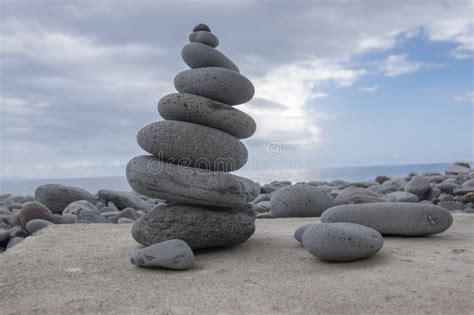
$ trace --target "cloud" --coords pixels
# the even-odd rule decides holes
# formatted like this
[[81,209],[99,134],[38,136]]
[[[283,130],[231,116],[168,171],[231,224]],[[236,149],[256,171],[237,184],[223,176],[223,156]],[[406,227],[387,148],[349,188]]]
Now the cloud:
[[421,68],[422,63],[414,61],[409,61],[407,54],[402,54],[398,55],[391,55],[386,58],[383,63],[381,68],[386,76],[397,76],[410,73],[415,72]]
[[374,85],[370,86],[366,86],[358,88],[359,91],[367,92],[369,93],[373,93],[377,91],[379,87],[378,85]]
[[458,96],[454,97],[454,101],[459,102],[465,103],[474,104],[474,92],[466,92],[465,94]]

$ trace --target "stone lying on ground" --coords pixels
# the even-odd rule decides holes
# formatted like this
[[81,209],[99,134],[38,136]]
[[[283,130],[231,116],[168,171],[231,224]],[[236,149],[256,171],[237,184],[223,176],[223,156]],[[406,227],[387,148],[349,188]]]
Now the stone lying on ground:
[[244,144],[238,139],[222,131],[212,128],[191,123],[179,121],[159,121],[151,123],[144,127],[138,132],[137,141],[141,148],[156,157],[174,164],[179,164],[216,171],[223,171],[230,172],[241,168],[246,162],[248,157],[248,153]]
[[6,248],[7,250],[12,248],[21,242],[26,238],[23,237],[14,237],[10,239]]
[[134,190],[146,196],[163,199],[172,202],[223,207],[242,207],[257,197],[260,192],[260,186],[248,179],[231,174],[220,172],[215,172],[196,169],[163,162],[152,156],[137,156],[128,163],[126,171],[128,182]]
[[466,167],[466,165],[453,164],[453,165],[448,166],[445,172],[446,175],[451,175],[466,174],[470,172],[471,171],[470,167]]
[[52,224],[51,222],[41,219],[36,219],[29,221],[26,225],[26,231],[31,235],[40,230]]
[[332,206],[333,202],[332,197],[331,197],[315,186],[304,184],[296,184],[291,186],[285,187],[278,190],[273,193],[270,200],[270,211],[273,217],[318,217],[327,209]]
[[156,207],[142,217],[133,225],[132,232],[132,236],[137,242],[147,246],[171,239],[180,239],[186,242],[192,249],[219,247],[226,247],[239,244],[247,240],[255,232],[255,214],[250,205],[244,208],[233,208],[208,210],[208,209],[190,205],[178,205],[160,206]]
[[22,228],[25,229],[28,222],[35,219],[41,219],[55,223],[60,223],[60,219],[53,214],[49,209],[42,204],[36,201],[32,201],[23,204],[21,210],[19,214],[19,221]]
[[420,201],[418,196],[412,193],[407,192],[403,191],[397,191],[385,195],[381,197],[383,200],[391,202],[410,202],[415,203]]
[[94,204],[89,201],[85,200],[77,200],[79,201],[75,201],[68,205],[67,206],[62,213],[65,214],[69,213],[72,214],[77,215],[81,213],[83,211],[91,211],[98,212],[97,208]]
[[144,248],[137,251],[131,255],[130,260],[131,263],[139,266],[148,267],[159,267],[176,270],[186,270],[192,268],[194,261],[194,255],[192,250],[186,242],[176,239],[172,239],[155,244]]
[[135,209],[129,207],[120,211],[119,213],[114,213],[108,220],[108,222],[114,223],[118,223],[119,219],[124,218],[131,219],[129,220],[135,221],[140,217],[138,213],[135,210]]
[[10,238],[10,232],[8,230],[4,229],[0,229],[0,242],[2,242]]
[[291,182],[289,181],[273,181],[272,183],[266,184],[262,186],[262,191],[267,194],[269,194],[281,188],[286,187],[291,185]]
[[108,202],[112,202],[116,205],[118,209],[124,209],[130,207],[136,209],[143,209],[148,210],[152,207],[144,200],[140,198],[133,193],[124,191],[117,191],[111,190],[103,189],[99,190],[97,194],[99,199],[105,203],[103,204],[108,204]]
[[334,199],[334,204],[337,205],[346,204],[348,203],[350,198],[357,195],[361,196],[365,196],[378,197],[375,193],[372,192],[367,189],[359,187],[348,187],[344,189],[339,193],[337,195]]
[[404,191],[411,193],[417,196],[418,196],[419,200],[423,200],[427,194],[430,189],[430,182],[428,178],[423,176],[415,176],[404,186]]
[[240,71],[237,66],[226,56],[222,53],[216,49],[208,45],[197,42],[191,42],[183,47],[181,52],[182,58],[187,65],[192,69],[208,67],[215,67],[224,68],[238,72]]
[[47,184],[39,187],[35,190],[35,200],[43,204],[54,213],[60,213],[71,203],[75,201],[82,200],[86,200],[95,203],[98,201],[96,197],[87,191],[81,188],[64,185],[56,184]]
[[160,114],[164,119],[182,121],[202,125],[220,130],[240,139],[244,139],[253,135],[256,129],[256,124],[252,117],[241,111],[233,107],[201,96],[183,93],[172,93],[161,98],[158,104],[158,110]]
[[98,211],[84,210],[77,215],[75,222],[76,223],[90,224],[95,223],[108,223],[108,222]]
[[354,195],[349,198],[348,203],[351,204],[370,203],[383,202],[387,202],[383,198],[370,196],[362,195]]
[[304,233],[309,226],[313,225],[315,224],[306,224],[299,227],[295,230],[294,235],[293,235],[296,240],[301,243],[302,242],[302,238]]
[[302,241],[304,248],[313,255],[323,260],[338,261],[352,261],[368,257],[378,252],[383,246],[384,241],[382,235],[374,229],[361,225],[350,223],[322,223],[310,225],[303,233]]
[[215,67],[208,67],[195,69],[185,70],[177,74],[174,80],[174,86],[178,92],[198,95],[218,101],[228,105],[237,105],[245,103],[252,99],[255,92],[254,87],[250,81],[244,76],[237,72],[228,69]]
[[384,183],[386,181],[390,180],[390,178],[386,176],[377,176],[375,179],[376,182],[380,184]]
[[465,206],[464,205],[462,202],[456,201],[439,201],[437,205],[449,211],[462,210],[463,210]]
[[75,215],[71,213],[65,213],[61,215],[61,223],[64,224],[72,224],[76,222],[77,215]]
[[325,211],[321,217],[321,222],[329,223],[336,222],[345,222],[358,224],[370,227],[385,235],[421,236],[435,234],[443,232],[449,228],[453,221],[452,215],[444,209],[438,206],[426,204],[415,203],[386,202],[388,203],[374,203],[364,204],[342,205],[333,207]]

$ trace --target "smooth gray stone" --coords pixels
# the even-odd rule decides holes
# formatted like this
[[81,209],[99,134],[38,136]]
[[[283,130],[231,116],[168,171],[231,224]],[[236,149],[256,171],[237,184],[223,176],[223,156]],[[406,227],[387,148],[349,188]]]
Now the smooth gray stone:
[[260,186],[252,181],[248,179],[231,174],[220,172],[215,172],[163,162],[152,156],[137,156],[130,161],[126,168],[127,179],[131,187],[136,191],[148,197],[166,200],[169,202],[176,202],[200,205],[204,205],[226,207],[242,207],[252,200],[255,199],[260,192]]
[[64,209],[63,214],[67,214],[68,213],[76,215],[80,214],[83,211],[87,211],[98,212],[98,210],[94,204],[86,200],[77,200],[79,201],[75,201],[70,204]]
[[306,224],[302,226],[301,226],[296,229],[294,233],[294,237],[297,241],[301,243],[302,242],[302,238],[304,233],[308,227],[316,224]]
[[449,211],[462,210],[464,209],[464,205],[462,202],[456,201],[439,201],[437,205]]
[[93,203],[97,203],[97,198],[86,190],[76,187],[69,186],[65,185],[55,184],[47,184],[39,187],[35,190],[35,200],[43,204],[54,213],[62,213],[63,209],[68,205],[73,202],[79,200],[87,200]]
[[6,240],[10,237],[10,233],[9,231],[4,229],[0,229],[0,242],[2,242]]
[[99,208],[99,213],[103,214],[106,213],[110,213],[114,214],[114,215],[119,213],[119,210],[115,208],[112,208],[107,206],[105,207],[104,207],[100,209]]
[[462,183],[462,187],[474,187],[474,179],[469,179]]
[[457,161],[453,164],[456,165],[462,166],[467,168],[471,168],[470,164],[468,162],[464,161]]
[[230,105],[236,105],[245,103],[252,99],[255,92],[254,87],[248,79],[239,73],[228,69],[213,67],[193,69],[183,71],[177,74],[174,80],[174,85],[178,92],[193,94],[205,97]]
[[408,192],[402,191],[396,191],[383,196],[381,198],[386,201],[393,202],[418,202],[420,201],[417,195]]
[[474,192],[474,187],[459,187],[454,189],[453,192],[456,195],[464,195],[469,193]]
[[76,223],[90,224],[101,223],[108,223],[106,219],[102,216],[100,214],[98,211],[83,210],[77,215],[76,219]]
[[234,246],[247,240],[255,232],[255,214],[250,206],[242,208],[235,208],[219,209],[219,211],[211,210],[190,205],[174,204],[176,205],[160,206],[156,207],[139,219],[132,227],[132,237],[138,242],[146,246],[171,239],[180,239],[186,242],[192,249]]
[[51,222],[45,220],[39,219],[35,219],[30,221],[26,224],[26,231],[31,235],[40,230],[52,224]]
[[167,120],[172,120],[183,121],[213,128],[220,130],[240,139],[248,138],[254,134],[256,130],[256,124],[252,117],[241,111],[228,105],[197,95],[182,93],[173,93],[161,98],[158,104],[158,110],[161,116]]
[[117,220],[117,224],[131,224],[135,222],[136,221],[126,217],[122,217]]
[[139,266],[148,267],[159,267],[176,270],[186,270],[192,268],[194,261],[194,255],[192,250],[186,242],[176,239],[172,239],[146,247],[132,254],[130,258],[131,263]]
[[465,208],[464,211],[466,213],[470,213],[470,214],[474,213],[474,208]]
[[215,35],[208,31],[193,31],[189,36],[189,41],[191,42],[195,42],[204,44],[209,46],[215,48],[219,45],[219,41],[217,37]]
[[143,200],[134,194],[129,192],[123,191],[118,191],[103,189],[98,191],[97,195],[98,195],[99,200],[103,200],[104,204],[108,204],[108,202],[112,202],[116,205],[118,209],[132,208],[137,209],[144,209],[148,210],[152,207],[144,200]]
[[324,260],[337,261],[346,262],[366,258],[378,252],[383,247],[384,241],[382,235],[375,230],[365,226],[351,223],[321,223],[309,226],[305,231],[302,238],[302,242],[305,249],[313,255]]
[[266,184],[262,186],[262,190],[267,194],[269,194],[280,189],[281,188],[286,187],[291,185],[291,182],[273,181],[272,183]]
[[162,160],[170,163],[189,166],[214,171],[230,172],[239,169],[245,165],[248,157],[248,152],[244,144],[238,139],[226,133],[216,129],[186,122],[176,121],[159,121],[150,124],[144,127],[138,132],[137,139],[138,143],[145,151]]
[[211,32],[211,31],[208,25],[203,23],[199,23],[201,24],[197,24],[193,29],[193,32],[202,31],[204,31]]
[[460,186],[460,185],[453,182],[449,182],[445,181],[435,186],[438,189],[442,192],[450,194],[453,194],[455,188],[461,187]]
[[135,209],[131,208],[127,208],[122,210],[118,213],[109,218],[108,221],[112,223],[118,223],[119,219],[123,218],[127,218],[132,220],[135,221],[140,217],[137,213]]
[[441,190],[435,187],[431,187],[431,188],[426,197],[427,200],[432,200],[439,197],[441,193]]
[[449,175],[468,174],[471,170],[470,168],[465,166],[466,165],[460,165],[454,164],[449,166],[448,166],[445,171],[445,175]]
[[470,192],[466,194],[462,197],[462,202],[465,203],[474,203],[474,192]]
[[379,197],[375,197],[363,195],[355,195],[351,197],[350,197],[348,201],[349,204],[372,203],[381,202],[385,202],[387,201]]
[[194,69],[198,68],[211,67],[215,67],[224,68],[238,72],[240,71],[237,66],[226,56],[222,53],[216,49],[204,44],[197,42],[191,42],[183,47],[181,54],[184,61],[190,68]]
[[380,175],[382,176],[377,176],[375,179],[376,182],[380,184],[382,184],[386,181],[390,180],[390,178],[386,176]]
[[453,222],[453,218],[451,214],[443,208],[433,205],[414,203],[389,202],[385,203],[376,203],[364,204],[342,205],[333,207],[325,211],[321,217],[321,222],[329,223],[334,222],[345,222],[358,224],[370,227],[376,230],[382,234],[391,235],[419,236],[435,234],[443,232],[449,228]]
[[6,250],[13,248],[15,246],[21,242],[26,238],[23,237],[14,237],[10,239],[6,248]]
[[42,204],[36,201],[32,201],[23,204],[20,212],[19,217],[20,226],[25,229],[28,222],[35,219],[41,219],[55,223],[60,223],[59,219],[55,217],[53,213],[47,208]]
[[61,223],[64,224],[74,224],[76,221],[77,215],[76,215],[69,213],[65,213],[61,215]]
[[15,226],[9,229],[10,234],[10,238],[19,237],[27,237],[28,235],[26,231],[20,226]]
[[266,212],[258,213],[256,217],[258,219],[265,219],[274,218],[270,211]]
[[318,217],[327,209],[333,205],[332,197],[325,193],[317,187],[301,183],[279,189],[272,194],[270,201],[270,211],[273,217]]
[[252,202],[250,203],[257,204],[263,201],[269,201],[271,197],[269,194],[259,194],[255,199],[251,201]]
[[376,194],[364,188],[358,187],[347,187],[339,193],[337,195],[334,199],[334,205],[338,205],[345,204],[349,203],[349,199],[352,197],[357,195],[364,196],[378,197]]
[[404,191],[414,194],[421,200],[425,199],[426,196],[431,187],[429,178],[422,176],[415,176],[404,186]]

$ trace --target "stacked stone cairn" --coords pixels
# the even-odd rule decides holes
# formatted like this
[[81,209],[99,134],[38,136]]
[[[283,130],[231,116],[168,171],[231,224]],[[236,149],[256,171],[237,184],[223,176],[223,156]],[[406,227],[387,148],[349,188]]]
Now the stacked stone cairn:
[[249,203],[260,193],[260,186],[250,180],[228,173],[244,166],[248,157],[247,149],[240,140],[252,136],[257,128],[255,122],[249,115],[231,106],[247,103],[254,95],[254,88],[251,82],[240,73],[236,65],[217,49],[218,39],[204,23],[195,27],[189,37],[190,42],[182,48],[182,58],[191,69],[178,73],[173,82],[178,92],[164,96],[159,102],[158,111],[165,120],[154,122],[142,128],[137,135],[138,144],[151,155],[136,156],[128,164],[126,170],[128,182],[135,191],[146,196],[165,200],[167,204],[156,207],[139,219],[132,228],[132,235],[137,242],[147,246],[173,239],[183,240],[193,249],[233,246],[246,241],[255,231],[255,211]]

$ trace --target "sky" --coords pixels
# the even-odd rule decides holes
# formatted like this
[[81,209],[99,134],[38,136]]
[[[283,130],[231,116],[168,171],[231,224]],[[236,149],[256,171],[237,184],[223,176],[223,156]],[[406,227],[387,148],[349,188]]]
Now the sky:
[[254,84],[256,91],[253,101],[236,107],[251,115],[257,123],[257,133],[244,141],[249,151],[249,161],[245,170],[293,168],[349,166],[450,162],[457,160],[474,160],[473,126],[474,88],[474,1],[443,1],[433,0],[403,1],[212,1],[50,1],[0,0],[0,131],[1,135],[0,178],[56,178],[124,175],[125,164],[133,157],[145,153],[136,142],[137,131],[146,124],[161,119],[155,106],[161,97],[174,92],[173,79],[178,72],[187,69],[179,54],[195,24],[206,23],[220,40],[219,50],[228,56]]

